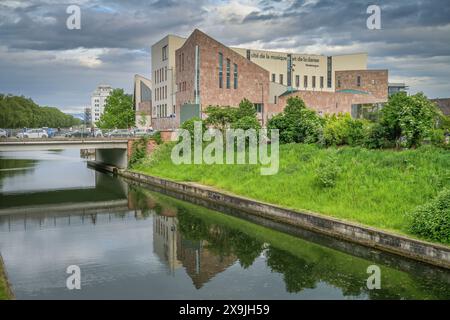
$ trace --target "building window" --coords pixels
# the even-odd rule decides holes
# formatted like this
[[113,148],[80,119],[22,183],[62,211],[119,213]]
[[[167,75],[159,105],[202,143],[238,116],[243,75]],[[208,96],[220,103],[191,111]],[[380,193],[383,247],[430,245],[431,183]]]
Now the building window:
[[276,75],[274,74],[272,74],[272,82],[276,82]]
[[296,87],[299,88],[300,86],[300,76],[298,75],[296,75]]
[[165,75],[164,76],[166,82],[167,80],[167,67],[165,67],[165,72],[164,70]]
[[320,78],[320,88],[323,89],[324,87],[324,78],[322,75]]
[[312,76],[312,88],[316,88],[316,76]]
[[277,104],[277,97],[275,94],[274,99],[274,104]]
[[304,79],[304,88],[307,88],[308,86],[308,78],[305,74]]
[[167,60],[167,45],[163,47],[162,50],[162,60],[165,61]]
[[261,103],[258,103],[254,104],[254,105],[257,112],[258,113],[262,113],[262,105]]
[[360,87],[361,85],[361,76],[357,76],[357,86]]
[[279,83],[283,85],[284,84],[283,81],[284,83],[283,74],[281,74],[279,75],[280,79],[279,77],[280,81],[281,82]]
[[331,57],[327,57],[327,86],[328,88],[332,88],[332,57],[330,56]]
[[234,64],[234,89],[237,89],[238,87],[238,68],[237,64]]
[[341,80],[339,76],[337,79],[337,87],[340,88],[341,86]]
[[230,59],[225,60],[227,61],[226,71],[227,73],[226,78],[227,76],[226,81],[226,85],[227,89],[230,89],[230,75],[231,77],[230,72],[231,72],[230,67],[231,69],[230,63]]
[[184,53],[182,53],[181,56],[181,68],[183,72],[185,68],[184,69],[185,64]]
[[292,71],[293,67],[292,62],[292,55],[290,54],[288,54],[287,58],[288,62],[287,65],[287,85],[288,87],[292,87]]
[[223,54],[221,53],[219,53],[219,88],[223,88]]

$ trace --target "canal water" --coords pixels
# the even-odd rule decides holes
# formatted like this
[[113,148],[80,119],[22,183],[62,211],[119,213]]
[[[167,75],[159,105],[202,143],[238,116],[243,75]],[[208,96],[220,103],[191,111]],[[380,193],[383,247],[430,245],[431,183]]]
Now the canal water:
[[[143,186],[90,169],[78,150],[14,153],[0,153],[0,250],[16,299],[450,299],[450,272],[424,264],[261,219],[251,218],[242,213],[209,205],[220,212],[184,200],[181,196]],[[77,265],[81,271],[81,290],[67,290],[67,267]],[[367,285],[369,266],[379,266],[381,273],[381,289],[370,290]]]

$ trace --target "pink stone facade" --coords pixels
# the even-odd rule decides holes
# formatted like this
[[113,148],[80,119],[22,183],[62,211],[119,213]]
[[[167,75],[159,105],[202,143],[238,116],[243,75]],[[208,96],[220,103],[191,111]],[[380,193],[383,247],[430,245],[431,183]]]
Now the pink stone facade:
[[288,98],[292,96],[300,97],[308,107],[322,114],[352,113],[352,105],[377,104],[381,104],[388,101],[388,70],[358,70],[356,71],[340,71],[336,72],[336,92],[324,92],[298,91],[288,95],[283,96],[279,98],[277,111],[281,112],[286,104]]
[[[199,73],[200,81],[199,79],[200,89],[199,97],[202,113],[209,105],[215,105],[237,107],[241,101],[245,98],[254,103],[263,103],[266,114],[273,106],[268,103],[269,99],[269,72],[222,44],[208,36],[199,30],[195,30],[182,47],[176,51],[176,76],[177,82],[176,107],[177,119],[179,119],[180,109],[186,103],[195,103],[195,49],[198,45],[200,56]],[[219,52],[223,55],[222,89],[219,85]],[[234,88],[234,77],[235,65],[237,65],[237,73],[238,77],[237,88]],[[227,86],[227,61],[230,60],[229,79],[229,89]]]

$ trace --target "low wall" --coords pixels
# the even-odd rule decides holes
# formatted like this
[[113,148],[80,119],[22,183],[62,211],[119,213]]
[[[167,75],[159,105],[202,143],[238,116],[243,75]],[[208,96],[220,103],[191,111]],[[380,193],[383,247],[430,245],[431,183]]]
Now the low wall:
[[300,212],[230,194],[200,185],[177,182],[122,170],[120,174],[126,178],[172,190],[190,196],[221,204],[230,207],[239,209],[254,215],[310,230],[366,246],[375,248],[442,267],[450,269],[450,247],[413,239],[403,236],[328,217],[313,213]]

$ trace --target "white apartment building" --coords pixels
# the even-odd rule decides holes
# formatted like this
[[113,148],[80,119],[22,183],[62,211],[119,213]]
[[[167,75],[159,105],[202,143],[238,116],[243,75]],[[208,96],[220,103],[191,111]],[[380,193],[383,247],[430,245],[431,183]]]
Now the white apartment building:
[[107,85],[99,85],[93,93],[91,97],[91,114],[92,124],[95,128],[96,122],[99,121],[101,116],[104,112],[105,107],[106,103],[106,99],[108,98],[111,93],[113,89],[111,86]]

